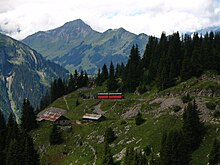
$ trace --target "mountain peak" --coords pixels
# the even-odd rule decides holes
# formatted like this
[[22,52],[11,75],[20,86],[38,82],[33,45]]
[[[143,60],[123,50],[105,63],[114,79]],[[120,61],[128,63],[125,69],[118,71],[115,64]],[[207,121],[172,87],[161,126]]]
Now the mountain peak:
[[69,30],[67,29],[77,30],[81,29],[82,30],[83,29],[88,31],[92,31],[92,28],[87,24],[80,19],[76,19],[78,20],[71,21],[66,23],[62,26],[59,28],[63,28]]

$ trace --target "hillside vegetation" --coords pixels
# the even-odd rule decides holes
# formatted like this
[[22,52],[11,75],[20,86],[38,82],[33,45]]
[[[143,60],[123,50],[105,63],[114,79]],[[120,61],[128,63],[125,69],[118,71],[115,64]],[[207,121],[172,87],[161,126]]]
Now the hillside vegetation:
[[[41,122],[38,129],[32,130],[32,137],[40,155],[41,164],[59,164],[63,165],[70,164],[102,164],[102,160],[104,156],[104,136],[106,128],[112,128],[117,138],[109,145],[115,162],[120,161],[125,154],[127,147],[133,147],[136,149],[143,149],[147,146],[150,146],[152,153],[147,157],[149,161],[158,160],[160,155],[161,145],[161,139],[164,132],[176,129],[181,128],[183,123],[182,117],[183,111],[187,103],[183,103],[185,97],[190,93],[190,97],[195,100],[198,107],[201,113],[200,118],[204,122],[206,130],[205,136],[199,148],[192,153],[192,165],[200,165],[207,164],[214,139],[220,137],[219,125],[220,123],[219,110],[220,112],[219,91],[220,87],[219,80],[220,76],[207,73],[198,78],[192,78],[173,87],[160,92],[154,90],[141,94],[137,94],[125,93],[125,99],[121,100],[98,100],[93,98],[85,99],[81,98],[82,94],[89,96],[101,91],[106,91],[105,85],[100,86],[93,88],[81,88],[76,91],[62,97],[53,102],[49,107],[55,107],[67,110],[65,116],[72,120],[71,129],[68,127],[59,127],[62,133],[63,141],[60,145],[50,145],[49,138],[53,123],[49,122]],[[104,114],[106,120],[98,122],[82,122],[82,116],[86,113],[99,113]],[[135,125],[135,118],[139,111],[142,115],[144,122],[140,125]],[[215,105],[212,111],[208,105],[211,103]],[[76,104],[78,99],[79,105]]]

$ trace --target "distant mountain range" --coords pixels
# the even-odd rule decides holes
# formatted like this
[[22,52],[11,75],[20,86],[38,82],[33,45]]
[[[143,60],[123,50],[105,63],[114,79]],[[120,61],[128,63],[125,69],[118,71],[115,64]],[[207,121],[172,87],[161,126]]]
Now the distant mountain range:
[[85,24],[82,20],[79,19],[74,21],[66,23],[62,26],[58,28],[51,30],[45,32],[41,31],[29,36],[22,41],[23,42],[31,47],[36,50],[48,59],[49,59],[59,64],[64,67],[70,71],[72,71],[76,69],[81,70],[81,69],[85,70],[89,73],[93,73],[97,72],[97,69],[102,67],[105,62],[108,66],[112,60],[114,64],[123,62],[126,63],[129,55],[130,54],[130,50],[133,44],[137,44],[139,47],[140,53],[142,56],[149,37],[145,34],[141,34],[137,35],[129,32],[122,28],[112,30],[112,28],[102,33],[93,30],[89,25]]
[[10,112],[14,112],[18,116],[19,116],[22,103],[24,98],[28,98],[33,106],[37,107],[40,99],[49,85],[52,79],[60,77],[66,77],[68,72],[64,69],[58,65],[52,62],[46,60],[38,53],[24,44],[9,37],[0,33],[0,109],[6,117]]
[[220,27],[218,26],[210,26],[212,27],[208,27],[197,30],[194,32],[189,32],[185,33],[191,35],[196,32],[197,33],[203,35],[203,36],[207,33],[214,32],[215,33],[219,33],[220,31]]

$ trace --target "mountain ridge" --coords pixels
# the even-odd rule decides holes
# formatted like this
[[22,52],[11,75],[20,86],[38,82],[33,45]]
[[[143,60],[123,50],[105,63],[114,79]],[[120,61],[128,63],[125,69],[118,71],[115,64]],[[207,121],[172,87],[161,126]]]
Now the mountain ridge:
[[1,110],[3,111],[5,116],[8,116],[9,113],[14,112],[19,119],[21,106],[24,98],[28,98],[31,102],[34,107],[36,107],[39,105],[39,101],[43,94],[49,86],[51,80],[55,78],[62,77],[62,78],[66,77],[68,72],[56,64],[44,59],[41,55],[34,50],[30,48],[26,45],[12,38],[2,34],[0,34],[0,54],[1,58],[0,63],[0,90],[2,91],[0,95]]
[[66,23],[62,26],[45,32],[38,32],[34,34],[29,36],[21,41],[23,42],[39,52],[45,57],[59,64],[64,67],[70,71],[74,71],[75,69],[80,70],[82,69],[87,71],[89,73],[94,73],[106,62],[108,66],[112,60],[114,64],[122,62],[126,64],[132,45],[139,45],[140,54],[142,55],[144,51],[146,44],[148,41],[148,36],[142,33],[142,34],[137,35],[128,31],[123,28],[115,29],[109,29],[102,33],[98,32],[94,30],[80,19]]

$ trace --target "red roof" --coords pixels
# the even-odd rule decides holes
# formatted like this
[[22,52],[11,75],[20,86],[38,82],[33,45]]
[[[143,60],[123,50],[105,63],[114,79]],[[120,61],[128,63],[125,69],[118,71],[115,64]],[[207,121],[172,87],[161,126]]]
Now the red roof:
[[47,113],[44,113],[41,117],[42,120],[55,121],[61,117],[63,115],[59,113],[49,112],[45,112]]

